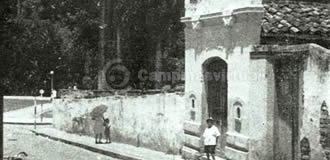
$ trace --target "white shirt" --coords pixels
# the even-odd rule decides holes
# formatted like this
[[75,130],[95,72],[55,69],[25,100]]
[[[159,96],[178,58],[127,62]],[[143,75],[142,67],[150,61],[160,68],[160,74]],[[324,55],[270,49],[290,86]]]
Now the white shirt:
[[212,127],[208,128],[206,128],[203,134],[204,141],[204,145],[216,145],[216,139],[219,135],[220,137],[220,133],[217,127],[213,125]]

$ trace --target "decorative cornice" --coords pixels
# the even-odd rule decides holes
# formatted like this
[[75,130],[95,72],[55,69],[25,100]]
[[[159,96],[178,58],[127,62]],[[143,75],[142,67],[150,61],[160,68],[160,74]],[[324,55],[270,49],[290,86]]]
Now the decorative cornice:
[[292,45],[261,45],[255,46],[253,50],[250,55],[252,59],[264,58],[268,58],[272,57],[275,58],[279,58],[289,56],[297,56],[297,57],[306,55],[309,56],[315,56],[323,58],[330,58],[330,50],[316,44],[310,43],[306,44]]
[[[233,10],[231,14],[232,15],[226,15],[222,12],[217,12],[208,14],[200,15],[199,20],[202,21],[210,19],[219,18],[221,18],[229,16],[237,15],[241,14],[256,13],[264,13],[264,9],[263,6],[258,6],[254,7],[245,7]],[[181,22],[186,23],[192,23],[190,22],[195,21],[197,20],[193,20],[192,17],[182,17],[181,20]]]

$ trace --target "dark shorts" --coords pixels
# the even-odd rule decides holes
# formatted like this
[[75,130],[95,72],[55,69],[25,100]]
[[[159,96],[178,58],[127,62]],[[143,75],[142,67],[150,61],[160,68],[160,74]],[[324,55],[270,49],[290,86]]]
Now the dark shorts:
[[215,147],[217,146],[213,145],[208,145],[204,146],[204,150],[206,154],[207,153],[214,154],[215,152]]

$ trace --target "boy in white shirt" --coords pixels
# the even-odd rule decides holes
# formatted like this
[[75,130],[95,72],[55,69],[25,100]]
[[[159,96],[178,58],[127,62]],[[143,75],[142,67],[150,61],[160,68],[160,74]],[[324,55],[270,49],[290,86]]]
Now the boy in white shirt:
[[214,122],[211,116],[210,118],[206,120],[208,126],[205,130],[203,134],[204,144],[205,150],[206,156],[207,154],[207,159],[210,160],[209,157],[211,153],[211,155],[213,160],[215,160],[215,149],[217,144],[218,138],[220,135],[220,133],[217,127],[213,125]]

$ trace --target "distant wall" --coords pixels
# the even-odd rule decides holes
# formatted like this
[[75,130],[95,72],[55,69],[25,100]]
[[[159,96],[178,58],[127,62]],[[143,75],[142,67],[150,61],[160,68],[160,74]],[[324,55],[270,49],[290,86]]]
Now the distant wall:
[[183,144],[183,123],[185,111],[184,104],[184,98],[183,93],[167,93],[165,94],[144,95],[138,96],[114,96],[90,99],[57,99],[54,103],[54,120],[53,124],[58,129],[79,134],[93,135],[93,131],[92,127],[94,123],[89,114],[95,106],[102,104],[108,106],[108,109],[104,116],[110,119],[112,127],[111,128],[111,136],[113,141],[131,144],[137,146],[145,147],[169,153],[178,153]]
[[43,97],[23,96],[4,96],[3,99],[3,112],[6,112],[23,108],[29,107],[34,105],[36,100],[36,104],[41,104],[41,103],[45,104],[46,103],[50,103],[51,99],[52,98],[47,97]]

